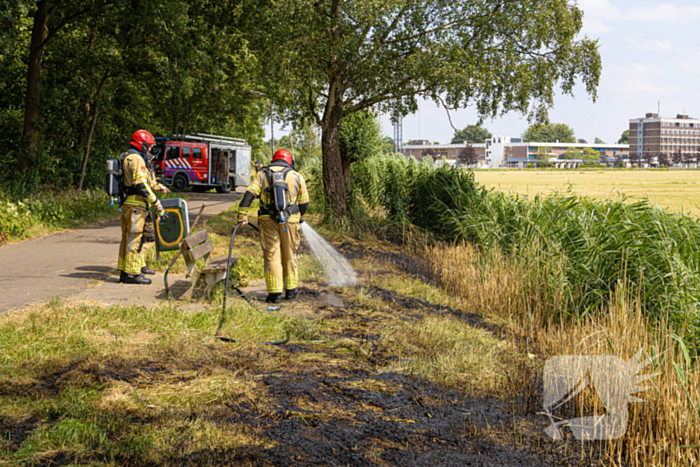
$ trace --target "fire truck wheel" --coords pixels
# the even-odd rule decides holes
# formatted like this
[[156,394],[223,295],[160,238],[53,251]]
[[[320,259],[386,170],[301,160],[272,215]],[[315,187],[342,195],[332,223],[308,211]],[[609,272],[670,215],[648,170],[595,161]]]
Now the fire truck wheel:
[[182,174],[177,174],[173,180],[172,184],[173,190],[177,192],[181,192],[185,190],[187,188],[188,184],[188,180],[186,176]]
[[234,187],[234,182],[232,178],[229,178],[227,184],[225,185],[221,185],[216,187],[216,191],[219,193],[230,193]]

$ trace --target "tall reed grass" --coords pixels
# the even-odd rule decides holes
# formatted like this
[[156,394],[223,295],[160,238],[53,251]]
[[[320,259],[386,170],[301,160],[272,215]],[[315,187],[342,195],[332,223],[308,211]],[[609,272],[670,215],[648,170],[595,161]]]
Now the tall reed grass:
[[[551,309],[563,297],[551,296],[546,280],[548,272],[536,268],[556,269],[558,265],[529,265],[514,262],[497,252],[487,256],[475,246],[466,242],[451,244],[437,242],[415,248],[415,253],[430,261],[433,275],[440,286],[451,294],[463,298],[471,311],[491,317],[503,328],[515,333],[523,349],[543,360],[555,355],[613,355],[629,361],[641,350],[643,359],[658,357],[643,373],[656,375],[643,384],[648,389],[637,394],[645,403],[630,403],[627,429],[623,437],[601,444],[602,465],[621,466],[691,466],[700,463],[700,367],[693,360],[689,349],[673,331],[673,323],[665,323],[665,317],[653,321],[643,310],[643,298],[620,287],[604,306],[601,313],[574,320],[552,314]],[[531,374],[527,367],[517,367],[508,390],[514,398],[526,394],[538,394],[542,388],[542,379]],[[583,393],[572,400],[562,418],[571,418],[607,413],[600,400],[589,393]]]
[[527,197],[489,191],[478,185],[470,171],[449,167],[433,168],[407,159],[375,157],[354,165],[350,187],[351,209],[355,217],[367,217],[369,213],[396,226],[415,225],[439,240],[454,242],[466,241],[477,246],[485,261],[502,256],[521,266],[526,280],[517,282],[522,286],[538,288],[537,293],[528,295],[527,308],[547,309],[546,319],[563,314],[578,320],[607,309],[617,291],[623,288],[639,294],[639,305],[644,314],[654,322],[662,320],[673,326],[696,357],[700,340],[700,225],[696,219],[654,207],[645,201],[628,203],[625,199],[602,201],[567,194]]

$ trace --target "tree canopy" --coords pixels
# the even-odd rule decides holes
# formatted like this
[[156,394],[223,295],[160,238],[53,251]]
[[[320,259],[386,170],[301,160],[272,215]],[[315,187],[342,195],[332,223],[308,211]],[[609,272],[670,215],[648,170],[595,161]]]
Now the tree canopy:
[[351,114],[370,108],[400,116],[417,111],[417,98],[424,97],[450,108],[475,107],[480,116],[496,116],[508,111],[518,111],[537,121],[545,121],[558,84],[564,93],[571,94],[575,84],[581,79],[587,92],[595,98],[601,65],[596,41],[578,37],[582,24],[582,10],[567,0],[498,0],[487,2],[472,0],[431,0],[378,2],[367,0],[280,0],[273,2],[245,0],[242,9],[247,20],[242,30],[258,62],[263,87],[290,119],[312,118],[322,128],[323,178],[326,194],[339,214],[346,211],[345,159],[340,150],[340,124]]
[[485,140],[491,138],[492,134],[485,128],[478,124],[476,125],[469,125],[463,129],[455,132],[450,144],[475,143],[479,143],[483,144]]
[[156,0],[100,0],[95,2],[55,0],[12,0],[0,16],[0,91],[0,142],[9,150],[0,161],[0,183],[29,184],[48,182],[59,186],[102,185],[104,178],[104,160],[123,149],[134,131],[143,127],[158,136],[197,131],[243,137],[256,146],[260,145],[262,132],[261,121],[267,102],[248,93],[252,77],[246,71],[253,59],[238,29],[238,10],[225,3],[174,0],[166,4]]
[[[13,174],[20,169],[24,175],[7,179],[69,185],[102,183],[104,159],[123,146],[133,131],[142,127],[157,135],[199,131],[245,137],[256,147],[261,146],[262,124],[272,99],[279,120],[320,127],[324,186],[330,202],[340,214],[346,210],[346,169],[360,154],[341,147],[342,122],[364,112],[388,113],[397,117],[417,111],[418,98],[430,99],[449,109],[474,107],[480,119],[516,110],[537,123],[545,123],[557,89],[570,95],[579,81],[595,100],[601,66],[597,42],[580,36],[583,12],[568,0],[429,0],[376,2],[372,0],[249,0],[212,2],[141,0],[13,0],[6,2],[0,20],[0,141],[11,150],[0,161],[0,174]],[[268,99],[253,95],[250,90],[264,92]]]
[[557,142],[564,143],[576,143],[577,141],[575,137],[574,130],[567,125],[562,123],[552,123],[548,124],[536,124],[529,127],[522,135],[523,140],[527,142],[546,142],[553,143]]
[[618,144],[629,144],[629,129],[627,129],[623,131],[619,140],[618,139]]

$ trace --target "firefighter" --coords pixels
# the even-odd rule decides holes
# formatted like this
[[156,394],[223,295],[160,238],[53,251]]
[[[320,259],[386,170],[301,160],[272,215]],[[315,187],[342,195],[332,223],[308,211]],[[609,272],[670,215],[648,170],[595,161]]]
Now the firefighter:
[[[254,199],[260,197],[260,209],[258,213],[259,237],[264,256],[266,285],[268,293],[266,301],[279,304],[282,300],[282,292],[285,291],[285,299],[290,300],[297,296],[298,278],[296,256],[300,241],[300,225],[303,221],[302,217],[309,206],[309,197],[303,176],[294,169],[293,155],[285,149],[280,149],[274,155],[270,166],[261,169],[256,175],[254,180],[248,188],[239,206],[238,222],[247,224],[248,211]],[[271,189],[272,184],[271,179],[276,172],[284,181],[284,191],[286,199],[286,208],[280,212],[273,198],[275,191]]]
[[[168,193],[171,191],[157,182],[154,166],[151,164],[154,157],[152,153],[149,153],[147,162],[148,176],[148,183],[152,191],[157,191],[161,193]],[[144,226],[144,230],[138,252],[140,253],[144,243],[147,242],[155,242],[155,231],[152,214],[149,212]]]
[[[120,283],[135,284],[150,284],[151,280],[144,277],[144,274],[155,274],[155,272],[146,268],[144,259],[140,252],[141,239],[148,211],[148,207],[157,214],[162,214],[164,210],[153,191],[147,167],[148,156],[152,147],[155,143],[154,137],[148,131],[138,130],[133,135],[130,143],[132,147],[119,157],[122,164],[123,177],[121,181],[122,201],[121,209],[122,213],[121,217],[122,233],[117,268],[120,272]],[[158,185],[157,191],[165,192],[166,188]]]

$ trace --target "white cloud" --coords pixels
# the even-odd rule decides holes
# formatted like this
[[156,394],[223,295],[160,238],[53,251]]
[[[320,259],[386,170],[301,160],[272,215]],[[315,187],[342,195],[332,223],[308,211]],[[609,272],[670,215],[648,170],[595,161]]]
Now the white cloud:
[[657,74],[659,70],[656,66],[652,65],[648,65],[632,64],[631,67],[633,72],[643,74],[649,75],[650,74]]
[[604,23],[604,21],[598,18],[594,18],[588,19],[584,17],[581,33],[589,35],[595,36],[603,34],[612,30],[612,29]]
[[632,48],[636,50],[647,51],[668,51],[673,49],[672,45],[670,41],[663,39],[640,39],[636,37],[629,36],[625,36],[625,40],[628,45]]
[[652,83],[636,77],[630,76],[620,81],[617,91],[618,93],[636,96],[642,98],[664,96],[682,94],[684,90],[675,85],[671,84],[669,85],[657,86]]
[[579,0],[576,5],[583,11],[584,15],[582,33],[590,35],[601,35],[613,29],[604,22],[607,20],[611,20],[619,18],[621,14],[620,10],[609,3],[609,0]]
[[620,18],[621,13],[618,8],[611,5],[608,0],[579,0],[577,3],[579,8],[584,12],[584,18],[608,19],[607,20]]
[[700,49],[692,49],[687,51],[682,60],[682,63],[679,68],[683,72],[696,74],[700,74]]
[[700,7],[694,6],[678,6],[674,4],[658,4],[650,7],[634,7],[628,10],[624,16],[625,19],[633,21],[644,22],[666,22],[670,23],[693,22],[700,19]]

